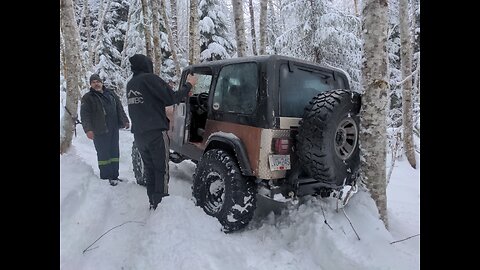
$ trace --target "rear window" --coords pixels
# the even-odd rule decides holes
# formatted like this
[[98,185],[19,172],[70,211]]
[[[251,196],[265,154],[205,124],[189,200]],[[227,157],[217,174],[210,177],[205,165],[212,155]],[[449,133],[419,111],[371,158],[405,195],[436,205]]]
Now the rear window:
[[337,78],[337,81],[334,80],[333,73],[321,72],[308,69],[300,66],[292,65],[289,67],[287,63],[280,65],[280,86],[279,90],[280,94],[279,100],[280,116],[287,117],[302,117],[305,107],[313,97],[322,92],[343,87],[344,83],[341,78]]

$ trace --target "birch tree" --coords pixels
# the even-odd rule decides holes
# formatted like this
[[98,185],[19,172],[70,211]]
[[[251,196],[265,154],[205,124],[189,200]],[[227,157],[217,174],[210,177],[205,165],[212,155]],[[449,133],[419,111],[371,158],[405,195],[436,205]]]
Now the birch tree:
[[175,47],[171,29],[168,23],[168,19],[166,11],[166,7],[165,0],[161,0],[160,2],[161,6],[161,10],[160,10],[164,24],[166,32],[167,32],[169,46],[171,51],[175,67],[175,73],[178,79],[180,76],[180,66],[176,51],[176,45]]
[[79,77],[81,70],[80,47],[79,43],[80,39],[77,26],[75,21],[72,0],[60,0],[60,11],[61,31],[65,46],[64,50],[65,64],[65,77],[67,82],[66,107],[67,112],[64,115],[62,123],[63,135],[60,139],[60,154],[65,153],[71,145],[75,124],[74,119],[78,119],[77,108],[78,110],[79,88]]
[[257,55],[256,41],[255,26],[255,21],[253,5],[252,0],[249,0],[249,4],[250,20],[251,27],[252,45],[252,50],[254,55]]
[[259,24],[260,45],[260,49],[259,54],[263,56],[266,52],[266,45],[267,35],[266,31],[267,23],[267,4],[268,0],[260,0],[260,20]]
[[408,0],[399,0],[399,22],[400,28],[401,50],[401,68],[403,81],[402,88],[403,89],[402,93],[403,125],[403,135],[405,152],[407,159],[412,167],[416,169],[416,163],[413,136],[412,109],[412,47],[409,20],[409,9]]
[[170,17],[172,26],[171,29],[173,41],[173,48],[178,49],[178,24],[177,0],[170,0]]
[[198,4],[197,0],[190,0],[190,10],[189,33],[189,64],[191,64],[198,63],[199,59],[199,45],[198,22]]
[[150,0],[151,6],[152,21],[153,35],[153,50],[154,58],[153,56],[154,68],[154,73],[159,76],[161,76],[160,71],[161,73],[162,57],[162,56],[160,44],[160,19],[159,15],[160,9],[160,1],[158,0]]
[[234,16],[236,40],[237,44],[237,55],[238,57],[242,57],[246,55],[246,45],[245,30],[244,21],[243,10],[242,1],[240,0],[232,0],[233,14]]
[[363,180],[370,191],[372,197],[375,202],[380,214],[380,218],[388,229],[386,182],[386,113],[388,82],[388,60],[386,44],[387,42],[388,18],[388,5],[387,0],[364,0],[362,11],[362,30],[364,42],[363,47],[364,54],[363,58],[362,75],[364,91],[362,98],[362,102],[360,132],[360,145],[362,153],[361,166],[361,172]]
[[143,24],[143,28],[145,36],[145,40],[146,54],[148,57],[152,58],[153,52],[151,42],[151,33],[149,21],[148,10],[148,5],[147,0],[141,0],[142,6]]

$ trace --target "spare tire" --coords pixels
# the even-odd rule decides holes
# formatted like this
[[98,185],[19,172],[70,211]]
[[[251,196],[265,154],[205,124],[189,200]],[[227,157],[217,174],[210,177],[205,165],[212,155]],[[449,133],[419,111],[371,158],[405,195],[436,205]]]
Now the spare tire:
[[132,153],[131,153],[133,169],[137,184],[144,186],[146,186],[146,178],[143,161],[139,150],[134,141],[132,145]]
[[311,177],[326,184],[332,188],[337,188],[350,183],[356,178],[360,163],[359,142],[359,114],[361,101],[360,94],[352,91],[344,90],[333,90],[321,93],[314,97],[305,108],[304,114],[299,126],[296,144],[298,157],[305,172]]

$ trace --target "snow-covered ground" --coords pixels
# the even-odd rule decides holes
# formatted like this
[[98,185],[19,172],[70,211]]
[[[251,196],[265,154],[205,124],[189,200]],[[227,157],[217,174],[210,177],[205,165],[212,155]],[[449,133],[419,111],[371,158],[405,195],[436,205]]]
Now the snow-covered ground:
[[[93,142],[87,138],[81,127],[77,125],[77,134],[69,151],[60,157],[60,268],[64,270],[99,269],[185,270],[194,269],[242,270],[246,269],[305,270],[327,270],[420,269],[420,235],[397,243],[391,243],[420,233],[420,166],[415,170],[410,167],[407,161],[397,161],[388,188],[388,210],[390,226],[388,231],[379,219],[375,204],[366,191],[362,189],[353,196],[344,210],[353,225],[352,227],[342,210],[336,211],[335,199],[306,198],[296,205],[276,203],[259,198],[257,210],[253,220],[245,230],[230,234],[222,233],[218,220],[205,214],[201,208],[195,206],[191,198],[191,185],[195,164],[187,160],[179,164],[170,163],[170,196],[165,198],[155,211],[149,211],[146,188],[135,183],[130,155],[133,136],[128,130],[120,130],[120,177],[127,180],[114,187],[109,185],[108,181],[100,180]],[[359,241],[353,229],[358,233]]]

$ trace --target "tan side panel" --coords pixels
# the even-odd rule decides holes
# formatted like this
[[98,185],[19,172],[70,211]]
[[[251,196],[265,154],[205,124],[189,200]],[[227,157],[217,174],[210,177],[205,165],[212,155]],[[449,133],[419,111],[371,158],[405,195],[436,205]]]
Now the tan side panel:
[[261,133],[262,129],[260,128],[226,122],[222,122],[211,120],[207,120],[205,130],[204,142],[206,142],[206,139],[213,133],[220,131],[226,133],[231,133],[240,138],[245,145],[251,168],[254,175],[258,175],[258,163],[254,162],[259,160],[259,153],[261,137]]

